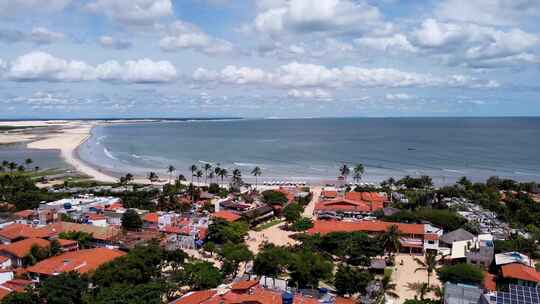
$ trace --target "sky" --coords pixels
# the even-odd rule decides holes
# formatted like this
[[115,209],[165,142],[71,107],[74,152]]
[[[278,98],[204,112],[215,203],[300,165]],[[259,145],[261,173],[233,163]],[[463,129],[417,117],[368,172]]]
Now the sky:
[[187,117],[405,117],[428,116],[540,116],[540,1],[536,0],[142,0],[0,0],[0,118]]

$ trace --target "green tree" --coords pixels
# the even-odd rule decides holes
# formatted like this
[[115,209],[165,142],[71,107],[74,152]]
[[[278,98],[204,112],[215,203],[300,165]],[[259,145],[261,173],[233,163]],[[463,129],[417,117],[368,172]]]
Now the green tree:
[[350,173],[350,168],[345,164],[344,164],[340,167],[339,171],[340,175],[345,179],[346,182],[348,176]]
[[1,304],[33,304],[40,303],[40,299],[38,294],[34,288],[32,287],[28,287],[25,291],[21,292],[13,292],[9,294],[1,300]]
[[382,242],[385,249],[386,249],[390,256],[399,251],[400,245],[400,238],[402,234],[401,233],[397,225],[391,225],[388,230],[380,236]]
[[30,249],[29,253],[23,258],[23,264],[27,266],[33,265],[49,257],[50,256],[49,249],[48,247],[41,247],[36,244],[33,244]]
[[446,282],[456,283],[471,284],[480,284],[483,280],[484,275],[481,269],[473,265],[465,263],[459,263],[461,264],[450,265],[446,265],[442,267],[438,270],[438,276],[441,282]]
[[204,169],[205,183],[206,185],[207,183],[208,175],[210,170],[211,170],[212,167],[211,164],[207,163],[205,163],[203,169]]
[[184,265],[184,268],[178,275],[182,283],[188,285],[191,289],[196,290],[204,290],[214,288],[221,284],[223,281],[223,277],[220,271],[209,262],[202,262],[198,261],[198,262],[191,263]]
[[258,186],[258,177],[262,175],[262,171],[260,167],[256,166],[251,172],[251,173],[256,179],[256,190]]
[[76,240],[80,249],[84,249],[91,248],[92,246],[93,237],[92,234],[81,231],[68,231],[66,232],[62,232],[59,234],[59,238],[61,239]]
[[217,175],[220,176],[221,182],[222,185],[223,183],[224,178],[228,177],[228,172],[225,168],[221,168],[218,172]]
[[261,249],[254,259],[253,268],[254,273],[260,276],[265,276],[270,277],[274,279],[285,272],[288,264],[290,260],[291,254],[287,248],[276,246],[272,244],[265,244]]
[[122,228],[128,230],[138,230],[142,228],[143,222],[142,220],[136,211],[132,209],[128,209],[122,216],[121,221],[122,224]]
[[397,285],[393,283],[390,275],[385,274],[382,279],[381,282],[381,296],[383,297],[388,296],[394,298],[399,298],[399,296],[396,291]]
[[373,275],[369,272],[360,270],[356,268],[351,267],[348,265],[340,265],[337,270],[334,280],[334,285],[336,289],[337,294],[342,296],[345,295],[352,295],[358,293],[364,293],[368,285],[373,279]]
[[410,282],[406,284],[408,289],[413,291],[416,293],[415,298],[418,296],[419,297],[421,301],[423,301],[425,297],[425,295],[431,291],[431,287],[428,283],[424,282],[418,282],[412,283]]
[[313,221],[309,218],[305,217],[301,217],[293,223],[292,228],[293,231],[304,231],[309,229],[313,227]]
[[329,261],[325,259],[319,254],[305,250],[293,255],[289,264],[288,269],[290,276],[289,284],[298,288],[317,288],[320,280],[326,280],[332,277],[333,264]]
[[359,182],[362,178],[363,173],[364,175],[364,166],[360,163],[356,165],[353,170],[354,172],[354,180],[357,182]]
[[195,175],[195,174],[198,170],[198,167],[194,164],[192,165],[191,165],[189,169],[190,169],[191,173],[191,183],[193,183],[193,179]]
[[39,288],[39,296],[48,304],[62,304],[66,303],[75,304],[84,304],[83,298],[87,291],[88,287],[88,281],[84,279],[76,272],[72,271],[72,272],[63,273],[56,276],[49,277],[42,282]]
[[214,219],[212,223],[208,226],[208,233],[206,237],[206,241],[210,241],[216,244],[224,244],[230,242],[235,244],[243,242],[245,237],[248,233],[248,225],[243,222],[236,222],[230,223],[222,219]]
[[136,285],[120,284],[116,284],[107,288],[100,289],[96,296],[88,300],[87,303],[104,304],[158,304],[162,303],[161,299],[163,294],[168,290],[168,286],[163,282],[151,282],[149,283]]
[[150,182],[152,183],[156,182],[159,178],[159,176],[154,172],[149,172],[147,177]]
[[282,206],[286,204],[288,200],[285,194],[281,192],[272,190],[267,190],[263,192],[262,193],[262,201],[269,205],[278,205]]
[[171,182],[173,173],[177,170],[176,169],[173,165],[169,165],[167,169],[167,171],[169,174],[169,185]]
[[253,255],[246,245],[242,243],[236,244],[228,243],[223,246],[219,252],[220,259],[223,263],[222,271],[228,275],[232,275],[233,279],[236,275],[239,267],[241,263],[245,263],[253,259]]
[[291,224],[295,222],[300,219],[303,209],[298,203],[292,203],[290,204],[289,204],[283,209],[283,213],[282,213],[288,223]]
[[417,268],[416,267],[415,272],[420,271],[426,271],[428,276],[427,283],[428,286],[430,286],[430,279],[437,266],[437,256],[436,252],[429,250],[426,254],[423,261],[417,258],[413,259],[421,266]]

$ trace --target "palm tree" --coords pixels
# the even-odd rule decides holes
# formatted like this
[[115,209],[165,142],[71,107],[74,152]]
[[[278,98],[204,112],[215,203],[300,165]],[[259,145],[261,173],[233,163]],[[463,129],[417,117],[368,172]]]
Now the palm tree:
[[173,165],[169,165],[167,169],[167,171],[169,174],[169,184],[170,184],[172,179],[172,175],[173,173],[176,169]]
[[423,301],[425,297],[426,294],[430,292],[432,288],[428,283],[424,282],[418,282],[414,283],[407,283],[407,288],[410,290],[415,291],[416,294],[415,297],[419,296],[420,300]]
[[150,181],[152,183],[155,181],[159,178],[157,174],[154,172],[149,172],[148,177],[147,177]]
[[25,171],[25,167],[23,165],[19,165],[17,168],[17,171],[20,172],[24,172]]
[[212,171],[208,173],[208,177],[210,180],[210,182],[211,184],[215,176],[214,171],[213,173]]
[[397,286],[396,284],[392,282],[391,276],[387,275],[386,275],[382,278],[381,282],[382,298],[380,302],[378,303],[384,303],[384,296],[388,296],[394,298],[399,298],[399,296],[396,292],[396,288]]
[[195,176],[197,177],[197,181],[198,185],[200,183],[200,179],[203,175],[203,172],[201,170],[197,170],[195,174]]
[[125,183],[128,184],[132,181],[134,177],[131,173],[127,173],[125,176]]
[[254,177],[255,175],[256,181],[256,190],[258,186],[258,176],[261,176],[262,172],[261,168],[257,166],[251,171],[251,173]]
[[429,287],[430,283],[430,278],[433,273],[436,269],[437,265],[437,254],[433,251],[427,251],[423,261],[417,258],[413,259],[421,266],[416,269],[415,268],[415,272],[420,271],[427,271],[428,278],[427,280],[427,284]]
[[385,233],[381,235],[382,242],[385,248],[389,254],[389,256],[393,255],[393,253],[398,252],[400,247],[400,243],[401,233],[397,225],[393,225],[389,227],[389,228]]
[[205,163],[204,167],[203,167],[205,175],[205,184],[207,184],[208,175],[208,171],[212,168],[211,164],[207,163]]
[[233,170],[232,177],[232,181],[234,185],[240,186],[242,178],[241,177],[241,171],[237,168]]
[[9,163],[7,160],[3,160],[2,162],[2,166],[4,167],[8,167]]
[[9,162],[7,166],[10,171],[11,174],[16,168],[17,170],[17,164],[14,162]]
[[35,166],[34,168],[35,172],[37,172],[41,169],[40,168],[39,166]]
[[223,184],[223,181],[225,177],[228,177],[228,173],[227,169],[223,168],[222,167],[218,173],[217,173],[219,177],[220,175],[221,180],[221,184]]
[[198,169],[198,167],[194,164],[190,166],[190,170],[192,174],[191,181],[192,184],[193,182],[193,178],[195,175],[195,173]]
[[364,172],[364,166],[360,163],[356,165],[353,170],[354,171],[354,175],[353,177],[355,181],[356,182],[357,182],[361,179]]
[[25,161],[25,164],[27,167],[33,163],[33,160],[31,158],[27,158]]
[[349,167],[345,164],[343,164],[340,168],[339,170],[342,177],[343,176],[345,180],[346,182],[347,177],[350,173],[350,171]]

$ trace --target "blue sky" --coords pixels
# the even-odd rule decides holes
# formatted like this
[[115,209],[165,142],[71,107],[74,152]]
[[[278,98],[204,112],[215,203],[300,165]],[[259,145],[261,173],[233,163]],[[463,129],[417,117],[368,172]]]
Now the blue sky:
[[0,1],[0,118],[151,117],[204,117],[213,116],[279,117],[367,116],[540,116],[540,0],[445,0],[433,1],[377,0],[4,0]]

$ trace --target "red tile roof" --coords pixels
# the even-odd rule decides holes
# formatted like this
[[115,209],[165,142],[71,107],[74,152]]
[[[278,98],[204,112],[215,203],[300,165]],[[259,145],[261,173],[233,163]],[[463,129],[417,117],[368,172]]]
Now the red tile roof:
[[213,290],[205,290],[203,291],[197,291],[191,292],[185,295],[179,299],[175,301],[174,301],[170,304],[200,304],[214,296],[217,292]]
[[334,211],[351,212],[355,211],[362,212],[371,212],[371,206],[363,202],[354,201],[345,199],[338,199],[334,200],[319,201],[316,205],[315,208],[316,211]]
[[322,191],[321,193],[321,197],[322,196],[326,198],[336,198],[337,196],[337,191]]
[[143,220],[144,221],[154,223],[158,223],[159,219],[159,217],[157,213],[152,212],[144,215]]
[[30,251],[33,246],[36,245],[40,247],[48,247],[50,244],[50,242],[46,240],[38,238],[30,238],[15,242],[5,245],[0,245],[0,251],[8,253],[19,258],[25,257]]
[[241,217],[241,216],[235,213],[228,211],[220,211],[212,213],[212,217],[219,218],[223,219],[227,221],[232,222],[239,220]]
[[508,278],[516,279],[520,280],[540,283],[540,273],[537,272],[535,268],[529,267],[524,265],[520,263],[513,263],[511,264],[507,264],[502,266],[502,273],[503,277]]
[[7,261],[8,259],[9,261],[9,257],[5,256],[0,256],[0,263],[3,263]]
[[1,229],[0,230],[0,236],[6,239],[13,240],[20,238],[46,238],[55,235],[54,231],[52,231],[46,227],[40,228],[34,228],[28,225],[15,223],[7,226]]
[[92,272],[100,266],[126,254],[121,251],[104,248],[94,248],[92,249],[86,249],[75,251],[67,252],[60,255],[49,258],[27,268],[28,272],[49,275],[54,275],[65,272],[76,271],[82,274],[83,273]]
[[244,291],[255,286],[259,284],[259,281],[257,280],[244,280],[242,281],[241,281],[234,283],[231,287],[232,290],[244,290]]
[[14,280],[7,281],[0,285],[0,300],[1,300],[9,294],[13,292],[22,292],[29,285],[33,284],[33,282],[28,280],[12,279]]
[[287,189],[281,187],[275,190],[276,191],[282,193],[285,195],[288,201],[288,203],[290,203],[294,201],[295,195],[293,192]]
[[397,226],[402,233],[406,234],[421,235],[425,234],[424,230],[425,226],[422,224],[407,224],[390,222],[376,221],[361,221],[355,222],[333,221],[323,221],[319,220],[314,222],[314,226],[308,230],[309,235],[319,233],[322,235],[333,232],[351,232],[355,231],[374,232],[383,232],[388,230],[393,225]]
[[91,213],[87,213],[86,216],[86,218],[92,221],[102,220],[106,220],[106,218],[103,214]]
[[439,239],[439,235],[435,234],[425,234],[424,237],[425,240],[430,240],[435,241]]
[[34,211],[29,209],[25,210],[24,210],[14,213],[15,216],[21,218],[27,218],[34,214]]
[[113,227],[100,227],[92,225],[84,224],[80,224],[68,222],[57,222],[46,227],[55,232],[55,235],[59,234],[63,232],[75,231],[79,231],[91,234],[94,239],[99,240],[105,241],[109,241],[115,238],[120,235],[121,231],[117,228]]
[[496,286],[495,275],[491,274],[487,272],[484,272],[484,276],[483,285],[484,289],[488,290],[489,291],[496,291]]
[[63,239],[57,239],[57,240],[62,247],[69,246],[71,246],[77,244],[77,241],[73,240]]

